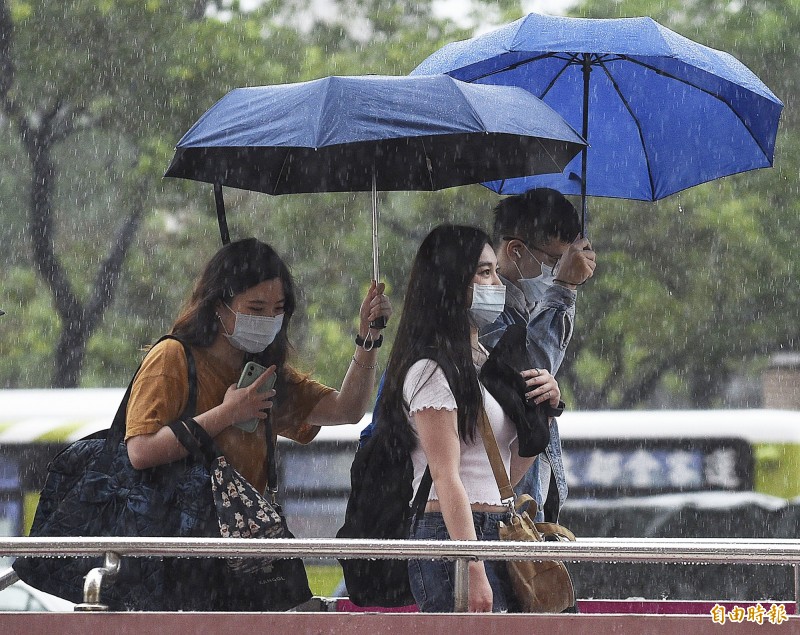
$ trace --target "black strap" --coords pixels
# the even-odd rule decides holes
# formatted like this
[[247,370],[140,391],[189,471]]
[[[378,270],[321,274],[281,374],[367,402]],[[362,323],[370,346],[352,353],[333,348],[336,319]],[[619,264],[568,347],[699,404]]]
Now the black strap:
[[276,446],[272,430],[272,423],[271,410],[268,410],[266,419],[264,420],[265,426],[265,432],[267,448],[267,489],[274,493],[277,492],[278,486]]
[[[115,415],[112,423],[107,433],[102,457],[99,462],[99,468],[109,467],[114,457],[118,445],[123,441],[126,430],[127,409],[134,381],[144,361],[144,358],[130,380],[125,394]],[[184,342],[172,335],[164,335],[155,343],[151,349],[166,339],[173,339],[181,343],[184,349],[187,361],[189,392],[186,406],[181,417],[192,416],[196,410],[197,390],[196,365],[190,349]]]
[[418,521],[424,513],[430,491],[432,484],[432,478],[429,466],[427,466],[420,483],[418,490],[411,507],[412,511],[412,525],[411,523],[412,533],[416,526]]
[[543,506],[544,519],[546,522],[557,523],[558,521],[560,502],[560,497],[553,466],[548,463],[550,471],[550,478],[547,496]]
[[175,339],[182,344],[186,358],[188,371],[187,375],[189,389],[186,407],[182,413],[180,418],[188,418],[196,415],[196,409],[198,390],[198,386],[195,360],[189,346],[174,336],[165,336],[165,338]]
[[208,433],[191,417],[186,417],[172,422],[168,425],[180,442],[194,459],[208,468],[213,461],[223,454]]

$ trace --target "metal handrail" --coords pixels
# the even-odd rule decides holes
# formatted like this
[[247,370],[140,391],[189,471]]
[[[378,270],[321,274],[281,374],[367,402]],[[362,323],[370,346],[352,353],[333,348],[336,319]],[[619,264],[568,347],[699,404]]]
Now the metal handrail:
[[161,538],[88,537],[52,538],[0,537],[0,555],[65,557],[94,556],[109,552],[130,557],[168,556],[183,557],[311,557],[345,559],[373,558],[386,559],[431,558],[481,560],[559,560],[563,561],[695,563],[776,564],[800,564],[800,540],[782,539],[684,539],[662,538],[580,538],[575,542],[555,542],[470,541],[326,539]]
[[[518,542],[506,541],[315,539],[153,538],[87,537],[51,538],[10,537],[0,539],[0,556],[33,557],[39,556],[68,557],[106,555],[106,569],[120,557],[278,557],[282,558],[305,557],[347,559],[442,559],[455,561],[456,588],[461,591],[454,600],[457,613],[466,610],[468,587],[468,562],[476,560],[539,560],[694,564],[715,563],[793,565],[796,609],[800,612],[800,540],[774,539],[579,538],[576,542]],[[99,600],[99,589],[104,573],[94,569],[87,578],[83,610],[102,610]]]

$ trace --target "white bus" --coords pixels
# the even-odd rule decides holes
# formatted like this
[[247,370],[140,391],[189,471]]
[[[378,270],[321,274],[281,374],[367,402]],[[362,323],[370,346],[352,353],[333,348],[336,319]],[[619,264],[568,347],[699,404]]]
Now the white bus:
[[[789,499],[800,495],[800,411],[752,410],[566,411],[559,420],[571,500],[714,490],[759,492]],[[0,535],[19,535],[27,532],[50,457],[67,444],[110,425],[125,389],[56,389],[52,390],[0,390]],[[349,470],[361,430],[372,419],[368,413],[358,425],[325,427],[307,447],[286,440],[279,445],[281,498],[290,526],[299,537],[330,537],[341,526],[350,484]]]

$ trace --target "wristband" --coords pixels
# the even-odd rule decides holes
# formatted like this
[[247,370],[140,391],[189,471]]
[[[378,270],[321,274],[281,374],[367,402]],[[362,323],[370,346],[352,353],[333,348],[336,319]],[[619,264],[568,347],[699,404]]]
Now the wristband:
[[377,339],[370,339],[371,345],[368,349],[364,344],[368,341],[356,334],[355,340],[355,344],[360,347],[364,348],[366,350],[370,350],[380,348],[383,342],[383,334],[380,334]]

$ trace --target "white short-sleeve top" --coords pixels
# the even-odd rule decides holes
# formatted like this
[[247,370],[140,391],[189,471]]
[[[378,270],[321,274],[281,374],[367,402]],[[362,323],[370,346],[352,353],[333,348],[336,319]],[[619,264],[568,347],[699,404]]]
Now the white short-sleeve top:
[[[443,371],[435,361],[428,359],[421,359],[412,365],[406,375],[403,386],[404,401],[409,404],[409,422],[416,433],[413,414],[427,408],[452,411],[457,411],[456,400]],[[470,503],[502,505],[499,492],[480,433],[476,431],[475,440],[469,444],[462,439],[459,473]],[[505,469],[509,474],[512,446],[517,437],[515,426],[492,395],[481,385],[484,407],[498,444]],[[428,462],[422,448],[420,443],[412,453],[414,469],[413,489],[416,493]],[[438,500],[434,485],[427,500]]]

